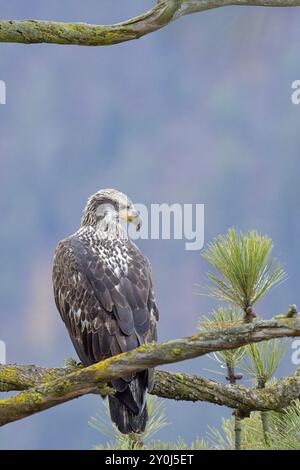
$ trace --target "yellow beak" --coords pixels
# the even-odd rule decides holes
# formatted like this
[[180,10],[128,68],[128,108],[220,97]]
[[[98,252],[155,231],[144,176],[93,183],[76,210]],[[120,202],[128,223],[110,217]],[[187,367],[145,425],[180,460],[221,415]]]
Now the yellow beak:
[[134,209],[129,209],[120,212],[120,217],[124,220],[135,225],[138,232],[140,230],[142,223],[142,219],[141,221],[140,215],[138,211]]

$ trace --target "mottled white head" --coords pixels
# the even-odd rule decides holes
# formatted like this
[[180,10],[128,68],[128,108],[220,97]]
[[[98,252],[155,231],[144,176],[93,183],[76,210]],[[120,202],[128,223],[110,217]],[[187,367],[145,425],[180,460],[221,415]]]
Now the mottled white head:
[[138,212],[135,208],[131,200],[123,193],[114,189],[104,189],[97,192],[88,199],[86,206],[83,212],[83,216],[81,222],[81,227],[90,226],[92,227],[101,233],[113,233],[115,230],[118,237],[119,228],[122,221],[134,223],[139,231],[141,224],[141,220]]

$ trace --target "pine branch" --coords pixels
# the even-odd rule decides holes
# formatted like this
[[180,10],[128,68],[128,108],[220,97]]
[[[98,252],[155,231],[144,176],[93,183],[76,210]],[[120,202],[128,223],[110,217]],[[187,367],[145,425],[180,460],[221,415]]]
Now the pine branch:
[[[300,396],[300,371],[289,377],[283,378],[275,385],[262,390],[252,389],[237,385],[226,385],[194,375],[161,371],[156,371],[154,387],[151,394],[163,398],[179,401],[188,401],[195,402],[200,401],[220,405],[239,410],[242,414],[246,415],[253,411],[280,411]],[[53,389],[51,382],[56,377],[62,385],[62,389],[66,386],[68,375],[75,369],[63,368],[52,369],[33,366],[8,365],[10,366],[0,366],[0,391],[27,390],[32,398],[40,385],[49,385]],[[73,398],[89,393],[100,393],[107,394],[112,390],[108,387],[98,388],[93,384],[87,384],[75,392]],[[56,398],[56,405],[61,404],[71,399],[67,393]],[[15,401],[14,397],[7,400],[0,400],[0,404],[8,401],[13,408],[20,400]],[[81,366],[74,370],[82,370]],[[55,405],[51,405],[44,408],[49,408]],[[10,421],[23,418],[19,417]],[[49,383],[49,372],[51,377]],[[0,422],[2,416],[0,411]],[[39,411],[35,410],[32,414]]]
[[[150,367],[186,360],[224,349],[234,349],[253,342],[258,342],[274,338],[290,336],[300,336],[300,323],[299,314],[291,318],[284,316],[282,318],[240,325],[208,333],[203,333],[165,343],[146,345],[126,353],[118,355],[88,367],[69,367],[61,369],[45,369],[34,366],[0,366],[0,391],[23,390],[18,395],[0,401],[0,425],[4,425],[89,393],[99,393],[104,395],[112,391],[105,384],[124,375],[141,371]],[[293,377],[280,381],[274,386],[260,391],[256,390],[252,391],[240,386],[223,385],[209,380],[182,374],[171,374],[164,372],[156,372],[156,380],[153,394],[179,400],[200,400],[220,404],[246,412],[253,410],[265,411],[283,408],[300,395],[300,376],[297,372]]]
[[71,45],[100,46],[111,45],[137,39],[143,36],[158,30],[166,26],[175,20],[183,16],[194,13],[230,5],[264,6],[269,7],[287,7],[300,6],[300,0],[158,0],[155,6],[149,11],[139,16],[126,21],[111,25],[101,25],[81,23],[72,23],[45,21],[25,19],[26,20],[0,20],[0,42],[29,44],[44,43]]
[[215,297],[222,301],[228,302],[244,310],[246,320],[251,322],[255,314],[252,307],[263,298],[270,289],[284,281],[286,278],[286,274],[278,262],[270,257],[274,243],[270,238],[262,235],[255,231],[251,231],[245,234],[234,229],[230,229],[226,235],[221,235],[215,238],[213,242],[209,243],[202,253],[203,257],[217,270],[217,275],[213,272],[208,272],[207,277],[209,284],[206,289],[208,295]]

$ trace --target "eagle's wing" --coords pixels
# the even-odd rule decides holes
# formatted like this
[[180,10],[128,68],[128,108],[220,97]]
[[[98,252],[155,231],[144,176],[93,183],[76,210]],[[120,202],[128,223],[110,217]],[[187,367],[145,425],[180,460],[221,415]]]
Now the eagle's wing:
[[[128,241],[127,246],[127,269],[105,263],[97,251],[87,239],[80,238],[75,235],[59,243],[55,254],[53,272],[54,295],[57,307],[68,330],[76,350],[82,362],[87,365],[97,362],[113,355],[133,349],[144,343],[156,340],[156,322],[158,315],[151,275],[151,268],[148,260],[132,242]],[[128,377],[117,381],[113,384],[119,392],[131,378]],[[152,387],[152,375],[151,370],[148,375],[148,387]],[[106,255],[110,257],[110,249],[108,245]]]

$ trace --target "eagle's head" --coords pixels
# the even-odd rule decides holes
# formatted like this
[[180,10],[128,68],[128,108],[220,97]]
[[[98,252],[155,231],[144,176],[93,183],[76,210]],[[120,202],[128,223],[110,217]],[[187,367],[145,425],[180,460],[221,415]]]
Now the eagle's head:
[[138,231],[142,224],[139,213],[135,208],[131,200],[123,193],[114,189],[104,189],[97,192],[90,197],[83,212],[83,216],[81,222],[81,226],[93,226],[96,230],[99,226],[105,228],[120,222],[123,221],[129,222],[135,224]]

